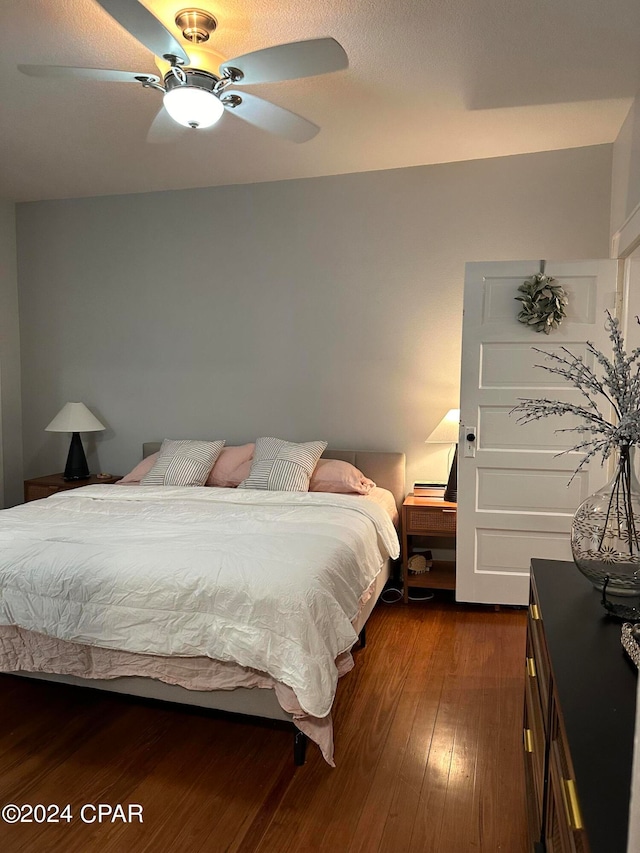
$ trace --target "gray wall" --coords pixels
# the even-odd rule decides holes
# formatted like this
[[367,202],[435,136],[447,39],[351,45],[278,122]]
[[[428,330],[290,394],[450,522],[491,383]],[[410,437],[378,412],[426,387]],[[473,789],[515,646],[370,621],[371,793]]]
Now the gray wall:
[[611,208],[611,223],[610,227],[611,235],[615,234],[621,227],[640,202],[640,98],[636,97],[622,126],[613,146]]
[[20,355],[16,261],[15,204],[5,200],[0,200],[0,507],[13,505],[21,501],[23,492],[22,451],[22,430],[20,384]]
[[282,182],[151,194],[23,204],[18,206],[18,245],[23,378],[25,465],[30,476],[62,469],[69,437],[44,433],[44,427],[66,401],[83,400],[110,430],[87,441],[93,469],[122,474],[139,459],[141,442],[166,437],[220,437],[236,443],[271,433],[290,440],[327,439],[334,447],[403,450],[408,453],[408,479],[446,476],[446,448],[428,448],[423,441],[448,409],[458,405],[464,262],[538,257],[573,259],[608,256],[612,146],[603,146],[442,165]]

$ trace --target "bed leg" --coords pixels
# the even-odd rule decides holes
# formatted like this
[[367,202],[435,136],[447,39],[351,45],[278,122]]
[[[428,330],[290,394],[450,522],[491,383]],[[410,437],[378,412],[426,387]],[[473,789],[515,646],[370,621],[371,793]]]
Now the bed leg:
[[297,730],[294,734],[294,764],[297,766],[303,766],[305,763],[307,740],[307,736],[301,731]]
[[360,648],[365,648],[366,644],[366,624],[362,629],[359,635],[359,642]]

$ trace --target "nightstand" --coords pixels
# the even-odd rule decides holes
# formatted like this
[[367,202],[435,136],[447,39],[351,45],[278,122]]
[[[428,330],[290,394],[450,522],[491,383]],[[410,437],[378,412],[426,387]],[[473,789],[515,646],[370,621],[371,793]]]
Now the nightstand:
[[408,562],[413,553],[436,548],[455,549],[457,513],[457,503],[447,502],[441,499],[416,497],[410,495],[405,498],[402,509],[402,567],[404,602],[408,602],[409,587],[455,590],[455,560],[435,560],[430,570],[420,574],[409,574]]
[[58,492],[77,488],[88,485],[105,484],[115,484],[122,476],[112,476],[107,479],[98,478],[95,474],[84,480],[64,481],[62,473],[31,479],[24,481],[24,500],[27,502],[47,497]]

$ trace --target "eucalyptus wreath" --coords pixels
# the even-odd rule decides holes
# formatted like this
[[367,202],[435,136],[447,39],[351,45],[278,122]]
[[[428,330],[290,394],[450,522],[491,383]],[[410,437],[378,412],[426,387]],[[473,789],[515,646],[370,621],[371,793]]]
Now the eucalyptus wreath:
[[562,286],[553,283],[557,280],[551,276],[547,276],[542,273],[537,273],[524,281],[517,289],[525,295],[515,297],[516,300],[521,302],[522,306],[518,316],[519,321],[532,327],[537,332],[543,332],[548,335],[552,329],[557,329],[565,316],[568,299]]

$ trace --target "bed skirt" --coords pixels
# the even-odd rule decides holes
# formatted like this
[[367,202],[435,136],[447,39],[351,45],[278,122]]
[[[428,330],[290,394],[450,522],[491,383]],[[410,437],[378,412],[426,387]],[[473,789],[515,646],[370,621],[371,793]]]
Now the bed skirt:
[[[321,718],[310,716],[303,711],[292,688],[264,673],[229,662],[223,662],[204,657],[168,657],[102,648],[58,639],[14,626],[0,626],[0,672],[22,675],[203,707],[289,721],[318,745],[327,763],[334,767],[333,727],[331,715]],[[360,610],[352,624],[358,634],[362,630],[389,576],[389,560],[362,599]],[[335,659],[339,677],[353,669],[353,658],[348,650]],[[263,690],[272,691],[267,697]]]

